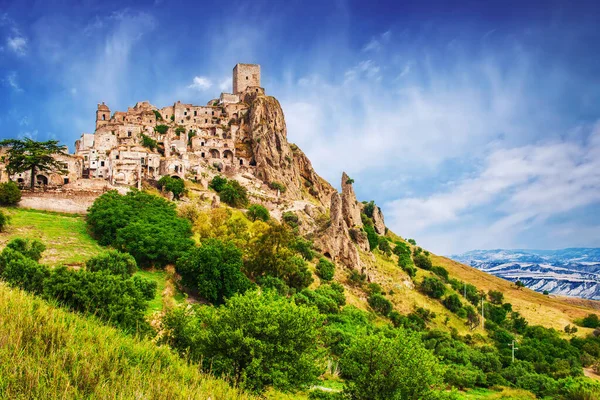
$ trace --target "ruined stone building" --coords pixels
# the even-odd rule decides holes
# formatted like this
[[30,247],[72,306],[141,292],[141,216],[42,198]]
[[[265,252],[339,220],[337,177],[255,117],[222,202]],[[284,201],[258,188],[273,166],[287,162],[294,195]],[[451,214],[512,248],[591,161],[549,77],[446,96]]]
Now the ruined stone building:
[[[66,173],[54,172],[39,172],[34,179],[37,185],[60,186],[80,179],[101,178],[115,185],[138,186],[143,179],[157,179],[166,175],[183,179],[196,179],[203,169],[209,167],[225,172],[238,172],[251,171],[255,165],[252,148],[251,130],[248,122],[250,103],[258,96],[264,95],[264,90],[260,85],[260,66],[255,64],[237,64],[233,70],[233,93],[222,93],[218,99],[209,100],[206,106],[178,103],[158,109],[146,101],[138,103],[126,111],[112,112],[106,103],[97,104],[95,133],[83,133],[75,143],[75,153],[55,156],[63,163]],[[9,177],[25,187],[30,184],[30,172],[25,172]],[[7,181],[8,177],[0,164],[0,179]]]

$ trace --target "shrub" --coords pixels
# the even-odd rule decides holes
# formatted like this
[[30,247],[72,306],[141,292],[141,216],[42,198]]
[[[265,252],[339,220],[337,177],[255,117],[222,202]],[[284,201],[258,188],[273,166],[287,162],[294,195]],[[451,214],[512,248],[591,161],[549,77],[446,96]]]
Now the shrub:
[[6,231],[5,230],[9,221],[9,217],[0,210],[0,232]]
[[425,277],[420,285],[420,289],[422,292],[430,297],[438,299],[442,297],[445,294],[446,288],[443,282],[436,278],[432,277]]
[[374,201],[369,201],[371,202],[366,203],[363,208],[363,211],[366,216],[371,219],[373,218],[373,214],[375,206],[375,205]]
[[385,237],[381,236],[378,239],[378,248],[388,256],[392,254],[392,252],[391,247],[389,242]]
[[247,212],[246,214],[248,218],[252,221],[260,220],[264,222],[268,221],[270,219],[270,215],[269,212],[266,207],[263,206],[258,204],[254,204],[249,207]]
[[121,276],[125,278],[131,277],[137,270],[137,265],[135,259],[129,254],[118,252],[119,251],[110,250],[110,251],[96,256],[90,259],[86,263],[86,269],[91,272],[106,271],[111,274]]
[[182,136],[180,135],[186,132],[186,130],[184,127],[180,126],[179,126],[175,129],[175,134],[178,136]]
[[223,304],[226,299],[237,293],[243,293],[252,287],[252,283],[241,271],[243,264],[241,251],[231,243],[224,243],[215,239],[209,239],[183,256],[177,261],[176,270],[181,275],[183,285],[197,291],[205,299],[214,304]]
[[379,244],[379,237],[375,231],[373,226],[372,225],[368,225],[364,224],[363,228],[367,234],[369,245],[371,251],[375,249]]
[[185,182],[181,179],[170,177],[172,176],[165,175],[159,179],[157,184],[159,189],[163,189],[167,192],[172,192],[175,199],[180,199],[181,195],[185,193]]
[[297,304],[311,305],[317,307],[322,314],[337,314],[340,310],[341,306],[345,305],[346,301],[344,294],[344,287],[336,283],[329,284],[325,284],[320,286],[315,290],[304,289],[293,298]]
[[244,207],[248,204],[247,192],[245,188],[241,186],[239,182],[235,180],[230,180],[227,184],[223,186],[219,194],[221,201],[233,207],[239,208]]
[[299,235],[296,239],[291,242],[290,247],[303,257],[306,260],[311,260],[314,258],[315,254],[313,250],[313,242],[300,236]]
[[42,253],[46,250],[46,246],[41,242],[35,239],[29,239],[15,238],[8,243],[5,247],[16,251],[22,254],[26,257],[35,261],[38,262],[41,258]]
[[351,270],[348,277],[350,282],[357,285],[363,285],[366,280],[366,274],[362,273],[359,272],[355,270]]
[[41,294],[44,289],[44,283],[50,274],[48,267],[40,265],[36,261],[17,251],[7,246],[2,252],[0,264],[0,277],[11,286],[19,288],[37,294]]
[[393,307],[392,303],[380,293],[375,293],[368,297],[368,302],[371,307],[375,312],[380,314],[386,316],[392,311]]
[[443,267],[439,266],[433,266],[431,269],[432,272],[440,277],[444,279],[444,281],[448,281],[449,279],[449,274],[447,270]]
[[10,181],[5,183],[0,183],[0,205],[5,206],[13,206],[19,203],[21,199],[21,192],[18,186],[15,182]]
[[217,175],[213,178],[209,184],[209,188],[211,188],[217,192],[221,192],[224,188],[228,181],[227,179]]
[[157,141],[146,135],[142,133],[141,135],[142,139],[142,146],[148,148],[153,151],[158,147],[158,145]]
[[456,294],[452,294],[448,296],[442,302],[445,307],[452,312],[456,313],[460,310],[462,309],[462,303],[460,300],[459,296]]
[[414,246],[416,245],[416,241],[413,239],[409,239],[406,241]]
[[[154,127],[154,131],[160,134],[164,134],[168,131],[169,127],[166,125],[158,125]],[[172,121],[174,118],[173,116],[173,118]]]
[[154,113],[157,121],[162,121],[163,119],[163,118],[159,111],[157,110],[153,110]]
[[432,263],[430,259],[426,256],[423,254],[419,254],[414,257],[414,264],[419,268],[426,270],[431,270],[432,268]]
[[299,218],[294,212],[290,211],[287,211],[283,213],[282,218],[283,222],[293,228],[297,228],[299,224]]
[[439,363],[436,357],[424,347],[419,337],[401,329],[386,333],[382,332],[357,336],[342,356],[340,363],[341,371],[346,380],[346,385],[344,392],[352,399],[385,400],[390,399],[409,399],[430,398],[432,389],[442,384],[444,369]]
[[322,257],[321,257],[316,267],[316,273],[318,277],[325,281],[330,281],[333,279],[335,271],[335,266],[333,263]]
[[591,313],[582,319],[581,324],[583,327],[592,328],[596,328],[600,327],[600,319],[597,314],[596,314]]
[[487,293],[491,303],[498,305],[502,304],[504,300],[504,296],[502,292],[498,291],[491,290]]
[[269,185],[270,188],[274,190],[279,190],[281,194],[282,193],[285,193],[286,189],[286,186],[281,183],[277,182],[271,182]]
[[188,354],[193,361],[202,361],[203,366],[215,375],[229,378],[233,384],[254,392],[262,392],[268,385],[280,390],[294,390],[307,388],[315,382],[321,371],[318,365],[320,360],[318,329],[323,319],[316,308],[297,304],[270,291],[250,291],[242,295],[236,295],[226,301],[225,305],[215,309],[203,307],[197,314],[188,315],[184,309],[177,309],[167,314],[164,340],[172,345],[182,354]]
[[112,245],[118,250],[130,253],[136,260],[138,265],[145,266],[155,265],[160,267],[170,263],[174,263],[181,254],[188,250],[193,243],[190,238],[191,234],[191,226],[188,220],[178,217],[174,203],[168,201],[163,198],[134,190],[123,196],[114,191],[110,191],[98,197],[88,212],[87,219],[88,226],[101,245]]

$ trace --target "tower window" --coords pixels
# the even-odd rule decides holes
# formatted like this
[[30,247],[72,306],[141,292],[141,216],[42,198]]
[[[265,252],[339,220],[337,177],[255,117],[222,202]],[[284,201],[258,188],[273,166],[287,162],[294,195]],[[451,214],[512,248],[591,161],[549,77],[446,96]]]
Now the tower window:
[[247,75],[246,78],[247,81],[249,79]]
[[101,167],[104,167],[105,166],[105,162],[103,161],[100,162]]
[[194,116],[197,116],[197,112],[198,111],[194,110]]
[[106,120],[106,115],[104,114],[102,114],[102,120]]
[[128,131],[128,137],[131,137],[132,136],[132,132],[130,131]]

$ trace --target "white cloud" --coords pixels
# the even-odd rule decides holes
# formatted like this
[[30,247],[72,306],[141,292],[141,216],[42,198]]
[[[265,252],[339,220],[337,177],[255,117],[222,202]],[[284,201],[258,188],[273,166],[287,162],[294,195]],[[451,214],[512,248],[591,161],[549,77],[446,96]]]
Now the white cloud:
[[362,51],[365,52],[371,52],[369,51],[377,52],[383,49],[384,47],[389,41],[391,37],[391,32],[389,30],[376,37],[371,38],[371,40],[363,47]]
[[[600,203],[600,121],[591,131],[587,140],[580,144],[564,141],[557,141],[511,148],[496,149],[487,156],[481,170],[476,176],[464,179],[454,184],[447,190],[434,193],[428,196],[402,198],[386,203],[384,207],[389,225],[404,232],[409,236],[426,237],[430,245],[443,252],[454,251],[459,245],[464,249],[518,245],[512,242],[518,234],[534,226],[542,224],[552,217],[583,207]],[[467,221],[479,207],[487,207],[495,217],[485,226],[478,225],[470,230],[459,227],[462,244],[455,243],[449,234],[441,236],[430,235],[438,228]]]
[[8,73],[3,81],[3,82],[11,88],[16,92],[23,92],[23,90],[19,84],[18,79],[17,72],[13,71]]
[[213,84],[209,78],[202,76],[197,76],[193,78],[193,80],[192,84],[188,86],[188,88],[193,89],[199,90],[200,91],[204,91],[212,87]]
[[13,36],[7,38],[7,47],[15,53],[21,56],[26,54],[27,46],[28,42],[26,38],[21,36]]

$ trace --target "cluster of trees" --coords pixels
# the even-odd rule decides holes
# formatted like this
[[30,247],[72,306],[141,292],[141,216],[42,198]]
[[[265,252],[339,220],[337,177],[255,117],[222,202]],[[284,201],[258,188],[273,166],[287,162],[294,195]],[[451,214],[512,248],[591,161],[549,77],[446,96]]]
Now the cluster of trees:
[[162,267],[168,264],[176,262],[178,258],[192,247],[193,243],[191,239],[191,225],[188,220],[178,217],[174,204],[162,198],[142,192],[134,190],[123,196],[114,191],[110,191],[99,197],[88,211],[87,222],[89,229],[101,245],[110,245],[119,250],[131,254],[140,266],[146,267],[151,266]]
[[161,177],[157,183],[158,188],[167,192],[173,193],[174,199],[178,199],[186,192],[184,180],[180,179],[171,177],[171,176],[166,175]]
[[38,264],[45,247],[40,241],[17,238],[8,243],[0,255],[0,278],[9,284],[58,303],[75,311],[89,314],[122,328],[127,331],[143,333],[151,330],[144,317],[148,301],[154,298],[156,287],[155,282],[132,276],[137,269],[135,261],[130,255],[111,251],[88,260],[86,268],[77,271],[61,266],[53,268]]
[[248,202],[247,191],[237,180],[229,180],[226,178],[219,176],[215,176],[209,184],[209,187],[219,193],[220,200],[233,207],[240,208],[247,206]]

